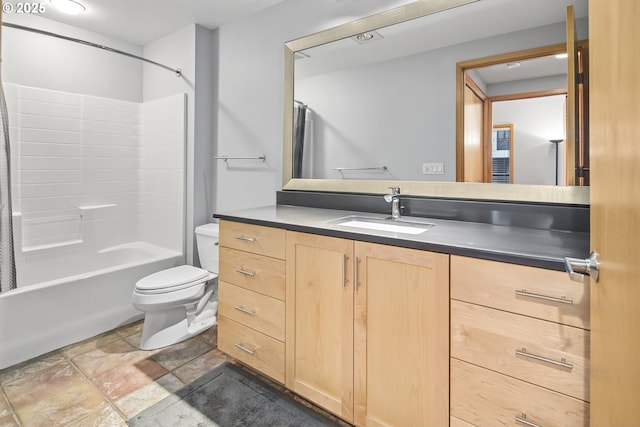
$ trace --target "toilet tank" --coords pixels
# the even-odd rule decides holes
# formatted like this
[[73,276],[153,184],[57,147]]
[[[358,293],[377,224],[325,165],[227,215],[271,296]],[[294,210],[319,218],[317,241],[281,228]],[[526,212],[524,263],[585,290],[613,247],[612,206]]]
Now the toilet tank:
[[213,273],[218,273],[219,255],[219,226],[215,223],[209,223],[195,228],[197,247],[201,267]]

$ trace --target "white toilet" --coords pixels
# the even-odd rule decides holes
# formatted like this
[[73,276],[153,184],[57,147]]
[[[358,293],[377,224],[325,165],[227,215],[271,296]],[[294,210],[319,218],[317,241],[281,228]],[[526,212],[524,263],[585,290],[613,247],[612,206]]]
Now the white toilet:
[[140,345],[141,350],[152,350],[180,342],[196,335],[216,324],[217,314],[217,279],[219,252],[218,245],[218,224],[209,223],[195,228],[198,253],[202,268],[184,265],[168,269],[148,275],[137,282],[133,294],[132,301],[135,308],[146,313]]

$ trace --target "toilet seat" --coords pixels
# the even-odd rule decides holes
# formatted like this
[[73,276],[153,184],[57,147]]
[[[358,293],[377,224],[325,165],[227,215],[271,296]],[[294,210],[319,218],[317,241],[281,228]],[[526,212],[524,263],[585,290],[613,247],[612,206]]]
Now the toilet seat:
[[145,277],[137,282],[135,287],[135,291],[140,294],[161,294],[180,290],[199,285],[215,277],[215,276],[208,271],[200,268],[188,265],[184,265],[157,272]]

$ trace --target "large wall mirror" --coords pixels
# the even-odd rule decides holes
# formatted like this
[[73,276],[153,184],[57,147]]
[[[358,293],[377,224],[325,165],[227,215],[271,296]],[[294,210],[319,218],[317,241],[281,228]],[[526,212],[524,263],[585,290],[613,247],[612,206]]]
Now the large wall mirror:
[[[578,41],[588,39],[588,0],[424,0],[285,43],[285,80],[283,189],[302,190],[384,193],[389,185],[399,185],[405,194],[447,197],[588,204],[588,187],[574,187],[564,178],[555,184],[556,176],[566,176],[555,170],[556,155],[568,152],[564,128],[575,124],[566,122],[562,106],[567,92],[567,59],[555,58],[559,46],[567,46],[567,6],[572,5],[575,18],[574,26]],[[528,125],[513,123],[515,175],[509,182],[491,183],[490,177],[479,182],[460,179],[460,133],[465,131],[458,112],[467,108],[457,91],[460,65],[512,53],[532,52],[552,46],[555,61],[536,65],[538,72],[518,78],[499,76],[514,68],[521,73],[529,66],[522,60],[498,70],[470,67],[469,73],[488,92],[504,94],[508,87],[513,93],[543,92],[561,96],[559,117],[548,123],[542,123],[542,113],[520,114],[538,119],[535,128],[540,132],[537,165],[518,160],[519,143],[528,139],[521,135]],[[496,121],[512,120],[496,106]],[[486,123],[485,134],[490,142],[492,123]],[[531,176],[518,178],[527,168],[535,171]],[[562,156],[559,169],[566,165]],[[562,139],[560,145],[549,141]],[[547,105],[537,109],[549,110]]]

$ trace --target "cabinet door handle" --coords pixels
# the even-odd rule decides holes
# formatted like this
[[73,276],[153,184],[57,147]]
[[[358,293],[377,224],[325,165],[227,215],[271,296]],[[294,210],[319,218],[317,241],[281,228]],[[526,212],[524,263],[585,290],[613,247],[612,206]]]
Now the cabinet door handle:
[[515,293],[518,296],[523,296],[525,297],[539,299],[567,304],[573,304],[573,300],[566,299],[565,297],[556,297],[533,293],[526,291],[526,288],[521,290],[516,290]]
[[563,359],[559,361],[545,357],[533,354],[526,351],[526,347],[521,350],[516,349],[515,352],[516,355],[521,356],[540,361],[554,365],[559,366],[570,369],[574,368],[572,364],[568,363]]
[[240,236],[236,236],[236,239],[239,240],[254,243],[252,242],[256,242],[257,239],[253,237],[249,237],[241,235]]
[[250,355],[254,355],[255,351],[249,349],[245,347],[241,344],[235,344],[235,348],[236,347],[242,351],[249,354]]
[[253,316],[255,315],[255,311],[247,309],[242,306],[236,306],[235,309],[236,310],[249,315]]
[[241,269],[235,269],[235,270],[237,273],[245,275],[254,278],[256,273],[247,271],[240,268]]
[[541,425],[530,421],[526,419],[526,415],[524,413],[522,417],[516,416],[515,419],[516,423],[524,424],[525,425],[531,427],[542,427]]
[[345,254],[343,254],[342,265],[342,287],[345,288],[347,284],[348,280],[346,273],[346,269],[348,258],[349,257]]
[[357,291],[360,284],[359,275],[359,268],[361,260],[359,257],[356,257],[355,274],[354,280],[355,284],[354,283],[355,289]]

